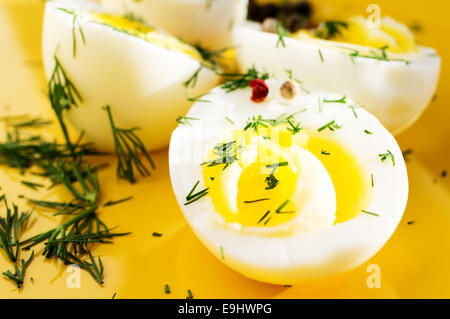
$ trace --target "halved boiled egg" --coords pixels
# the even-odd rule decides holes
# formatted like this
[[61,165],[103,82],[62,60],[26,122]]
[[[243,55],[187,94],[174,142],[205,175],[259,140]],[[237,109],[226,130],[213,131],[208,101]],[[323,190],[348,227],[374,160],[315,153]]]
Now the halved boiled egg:
[[[256,100],[249,87],[241,89],[248,77],[231,85],[216,88],[192,106],[186,117],[187,121],[173,132],[169,152],[170,173],[174,191],[186,219],[198,237],[212,253],[230,267],[250,278],[274,284],[292,284],[340,273],[361,265],[376,253],[392,235],[404,212],[408,194],[408,178],[402,154],[395,140],[376,118],[347,97],[309,87],[297,87],[294,79],[259,81],[260,85],[268,85],[268,97]],[[253,88],[253,94],[264,91]]]
[[42,43],[43,49],[43,59],[46,75],[49,80],[55,68],[55,57],[57,58],[67,77],[76,88],[81,97],[78,107],[68,110],[67,115],[71,123],[86,135],[87,139],[95,143],[99,149],[113,150],[113,140],[107,114],[102,108],[106,105],[110,105],[117,126],[127,128],[140,127],[139,135],[149,149],[157,149],[168,145],[171,132],[176,126],[177,117],[184,114],[193,102],[188,99],[209,90],[217,84],[219,77],[207,67],[208,63],[202,60],[201,54],[193,47],[159,30],[133,15],[118,15],[93,2],[83,1],[47,1],[45,8]]
[[372,26],[362,17],[355,17],[347,21],[326,21],[320,24],[318,28],[311,30],[302,30],[294,34],[289,34],[274,22],[265,24],[265,30],[271,32],[264,32],[261,24],[247,23],[234,27],[233,39],[240,68],[244,70],[254,65],[258,68],[264,68],[271,73],[280,76],[289,68],[301,80],[309,84],[349,96],[373,114],[394,134],[398,134],[409,126],[419,117],[431,100],[436,88],[440,72],[440,60],[434,49],[417,45],[413,35],[406,26],[388,17],[381,19],[379,28]]
[[221,49],[231,45],[231,32],[234,25],[242,23],[245,19],[247,11],[248,0],[143,0],[139,1],[131,0],[102,0],[110,5],[114,5],[117,7],[125,8],[145,17],[157,25],[164,28],[173,34],[191,43],[198,43],[210,49]]

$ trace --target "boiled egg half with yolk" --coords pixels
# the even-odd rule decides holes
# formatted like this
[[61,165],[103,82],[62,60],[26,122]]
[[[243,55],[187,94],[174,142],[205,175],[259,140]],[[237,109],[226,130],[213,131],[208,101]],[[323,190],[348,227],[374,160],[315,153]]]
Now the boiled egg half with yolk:
[[285,83],[294,81],[286,79],[267,79],[269,94],[263,102],[256,103],[251,100],[252,88],[237,89],[227,85],[214,89],[191,107],[186,116],[187,121],[173,132],[169,152],[170,173],[174,191],[186,219],[202,243],[224,263],[244,275],[260,281],[276,284],[292,284],[329,276],[355,268],[371,258],[386,242],[393,233],[403,214],[408,197],[408,178],[402,154],[394,138],[375,117],[346,97],[304,85],[295,95],[284,93]]
[[[78,106],[67,110],[67,117],[74,127],[84,132],[87,139],[103,150],[112,150],[114,144],[107,113],[103,108],[108,104],[118,127],[129,128],[140,127],[139,136],[150,150],[161,148],[168,145],[171,132],[176,126],[177,117],[184,114],[192,104],[189,98],[200,94],[217,85],[219,77],[208,66],[197,49],[158,29],[132,14],[126,15],[118,14],[96,3],[88,1],[48,1],[45,6],[42,42],[44,68],[48,81],[56,72],[60,76],[59,80],[64,87],[68,79],[80,95],[74,97]],[[65,75],[65,80],[60,69],[56,70],[57,62]]]
[[304,82],[337,93],[349,96],[379,118],[383,125],[395,135],[401,132],[417,120],[433,97],[439,78],[441,61],[434,49],[419,45],[414,41],[414,36],[406,26],[389,17],[382,18],[379,26],[373,26],[364,17],[354,17],[346,21],[326,21],[320,24],[318,28],[310,30],[303,30],[290,35],[279,25],[265,23],[267,33],[263,31],[262,25],[255,23],[245,23],[234,28],[233,36],[238,62],[243,71],[254,65],[258,68],[266,68],[271,74],[282,76],[286,69],[291,69],[295,76]]

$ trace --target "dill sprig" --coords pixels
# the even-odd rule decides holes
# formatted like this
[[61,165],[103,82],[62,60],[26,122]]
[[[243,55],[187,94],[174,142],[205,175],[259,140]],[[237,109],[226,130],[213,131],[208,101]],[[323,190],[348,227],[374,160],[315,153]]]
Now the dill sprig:
[[[113,238],[130,234],[131,233],[112,233],[110,228],[105,225],[96,214],[97,206],[95,204],[86,209],[81,208],[77,214],[64,223],[54,228],[42,233],[29,238],[19,244],[24,245],[23,249],[27,250],[36,245],[43,242],[46,244],[42,255],[48,258],[55,256],[61,260],[66,264],[76,264],[89,273],[98,283],[102,284],[103,267],[99,257],[99,265],[97,265],[91,254],[88,245],[96,243],[111,243]],[[88,253],[90,261],[83,261],[80,257]]]
[[70,139],[68,131],[63,118],[63,112],[77,106],[83,100],[80,94],[74,85],[68,77],[58,58],[54,54],[54,59],[55,65],[52,74],[48,83],[48,95],[52,108],[55,113],[67,144],[72,151],[73,146]]
[[255,67],[251,67],[246,73],[219,73],[217,74],[224,77],[224,82],[221,87],[223,89],[228,93],[239,89],[243,89],[248,87],[251,81],[257,79],[266,80],[269,78],[269,74],[266,72],[262,72],[258,71]]
[[106,110],[112,130],[116,154],[118,159],[117,176],[128,180],[132,183],[136,182],[134,169],[136,169],[142,177],[150,176],[150,170],[145,166],[143,161],[140,159],[139,154],[143,155],[150,165],[152,169],[155,169],[155,165],[147,151],[145,146],[135,132],[138,128],[125,129],[119,128],[115,125],[109,104],[104,109]]
[[27,223],[32,212],[31,211],[23,212],[19,214],[19,210],[17,206],[13,204],[11,209],[8,205],[6,198],[3,195],[3,201],[5,205],[6,213],[6,217],[0,217],[0,241],[1,247],[4,251],[8,257],[10,261],[14,263],[17,261],[19,250],[19,239],[21,230],[25,227]]
[[58,10],[60,10],[69,14],[73,16],[72,24],[73,52],[73,58],[76,58],[77,48],[77,30],[80,35],[81,38],[84,45],[86,45],[86,39],[83,31],[79,23],[78,19],[78,15],[72,10],[71,10],[64,8],[58,8]]
[[68,253],[71,262],[77,265],[81,268],[87,271],[99,284],[103,284],[103,272],[104,270],[102,262],[100,257],[98,257],[98,264],[97,264],[90,251],[88,251],[88,256],[90,260],[91,261],[83,260],[82,260],[75,255]]
[[211,50],[206,48],[197,43],[198,44],[194,44],[194,46],[197,50],[201,56],[203,61],[205,61],[211,69],[216,70],[217,70],[220,65],[220,62],[224,60],[224,54],[228,51],[232,49],[233,48],[228,47],[220,48],[221,49]]
[[[83,169],[79,167],[73,162],[66,164],[60,161],[56,161],[56,170],[55,174],[58,182],[64,185],[76,198],[91,204],[95,203],[97,201],[99,194],[99,185],[97,171],[95,168],[92,171],[88,163]],[[81,190],[77,189],[73,184],[73,176],[81,187]]]
[[33,250],[30,256],[27,260],[21,259],[20,267],[16,264],[14,264],[14,273],[9,270],[1,273],[8,279],[12,281],[16,284],[18,288],[20,288],[24,281],[26,269],[27,269],[34,256],[34,252]]
[[60,144],[55,141],[50,142],[45,140],[39,135],[34,134],[25,136],[22,133],[22,127],[15,127],[11,130],[7,130],[6,141],[0,144],[0,163],[11,167],[18,168],[22,173],[34,165],[40,168],[42,171],[34,175],[49,176],[52,164],[57,160],[66,160],[70,159],[78,162],[85,156],[102,155],[103,153],[96,151],[91,143],[81,144],[81,136],[76,143],[70,145],[64,144]]

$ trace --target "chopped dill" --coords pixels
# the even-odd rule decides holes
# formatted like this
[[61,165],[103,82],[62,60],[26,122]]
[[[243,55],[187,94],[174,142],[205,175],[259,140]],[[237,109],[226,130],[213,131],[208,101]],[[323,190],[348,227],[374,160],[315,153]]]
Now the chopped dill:
[[183,85],[187,88],[192,87],[190,88],[194,88],[196,86],[198,79],[200,73],[204,66],[202,65],[200,65],[189,79],[184,82]]
[[232,141],[227,143],[220,143],[214,146],[214,154],[218,156],[216,159],[208,161],[202,163],[202,165],[206,165],[209,167],[225,164],[224,171],[226,168],[237,160],[239,155],[243,148],[243,145],[238,145],[236,141]]
[[392,162],[393,166],[395,166],[395,158],[393,154],[392,155],[391,151],[387,150],[387,153],[378,154],[379,158],[380,156],[381,162],[383,162],[390,158]]
[[365,133],[369,135],[373,135],[374,134],[370,131],[366,129],[365,128],[364,133]]
[[36,191],[37,190],[41,187],[44,187],[44,185],[37,183],[26,181],[21,181],[22,184]]
[[201,56],[203,61],[205,61],[211,69],[216,70],[220,67],[220,62],[224,60],[224,54],[228,51],[232,49],[233,48],[226,47],[214,50],[211,50],[201,46],[200,44],[194,44],[194,46],[197,50]]
[[366,214],[378,217],[381,216],[379,214],[371,212],[364,210],[362,210],[360,211]]
[[267,183],[267,187],[266,185],[265,190],[270,190],[275,188],[279,184],[279,180],[273,175],[275,174],[270,174],[267,178],[266,176],[265,182]]
[[296,114],[302,111],[298,111],[289,115],[285,113],[283,113],[278,117],[274,119],[268,119],[264,118],[260,115],[249,118],[245,127],[244,126],[244,130],[247,130],[251,128],[256,132],[260,126],[266,128],[269,126],[267,125],[276,126],[282,124],[288,124],[291,126],[287,129],[294,135],[301,131],[299,123],[293,124],[296,122],[293,122],[295,114]]
[[290,126],[286,129],[292,133],[292,135],[294,135],[300,133],[302,129],[299,122],[297,123],[293,122],[292,118],[288,118],[287,121]]
[[165,284],[164,288],[165,294],[170,294],[171,293],[170,288],[168,284]]
[[319,48],[318,50],[319,56],[322,63],[324,63],[324,58],[321,50]]
[[48,120],[44,120],[39,118],[34,118],[27,120],[19,122],[11,123],[9,118],[6,119],[8,125],[16,129],[29,128],[40,128],[45,127],[52,124],[52,121]]
[[234,125],[235,124],[234,121],[232,121],[229,117],[225,116],[225,118],[230,124]]
[[277,163],[266,165],[266,168],[272,168],[271,176],[272,175],[273,175],[279,167],[287,166],[290,164],[287,162],[281,162]]
[[268,210],[260,219],[257,224],[259,224],[270,214],[270,210]]
[[360,107],[356,105],[348,105],[348,106],[351,110],[354,115],[355,118],[358,118],[358,116],[356,112],[356,108]]
[[195,118],[183,116],[179,116],[176,120],[176,122],[182,125],[185,125],[192,126],[190,122],[190,121],[199,120],[200,120],[199,118]]
[[270,200],[270,198],[260,198],[262,199],[250,200],[245,201],[243,202],[247,204],[254,203],[264,201]]
[[322,155],[326,155],[327,156],[332,154],[326,151],[327,150],[322,149],[321,152]]
[[225,254],[223,246],[220,246],[221,259],[225,260]]
[[209,193],[209,188],[206,188],[196,193],[194,193],[199,183],[199,181],[198,180],[186,197],[186,202],[183,204],[186,206],[191,204],[197,201]]
[[276,30],[278,37],[278,38],[276,46],[277,49],[280,45],[284,48],[286,47],[285,38],[287,36],[289,36],[289,32],[282,26],[281,22],[277,22],[276,26]]
[[341,128],[343,126],[341,125],[336,124],[335,120],[333,120],[331,121],[319,128],[318,127],[318,132],[322,132],[324,130],[328,128],[330,131],[334,131]]
[[341,97],[343,98],[337,99],[333,99],[335,100],[329,99],[323,99],[323,102],[326,103],[343,103],[343,104],[347,103],[346,98],[346,96]]
[[282,209],[291,201],[289,199],[285,201],[276,209],[276,213],[279,214],[288,214],[295,213],[295,211],[284,211],[283,213]]

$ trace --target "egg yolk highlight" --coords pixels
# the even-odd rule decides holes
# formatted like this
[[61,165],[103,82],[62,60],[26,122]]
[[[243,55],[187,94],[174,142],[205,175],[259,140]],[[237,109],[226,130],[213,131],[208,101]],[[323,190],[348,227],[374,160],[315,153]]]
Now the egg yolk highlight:
[[209,192],[216,211],[229,223],[234,223],[250,227],[264,227],[281,225],[293,219],[300,211],[295,210],[292,199],[298,180],[298,174],[292,170],[289,164],[289,153],[291,145],[296,145],[309,151],[319,159],[327,170],[335,188],[337,205],[335,223],[341,223],[356,217],[368,205],[370,197],[370,177],[366,177],[360,165],[352,154],[333,138],[312,132],[308,134],[303,131],[294,135],[285,126],[281,125],[276,127],[258,128],[256,132],[252,130],[236,130],[232,140],[217,144],[210,153],[207,160],[203,165],[203,174],[205,186],[209,188]]
[[143,20],[132,14],[120,15],[105,13],[92,13],[91,16],[95,22],[111,27],[117,31],[122,32],[137,37],[146,41],[163,47],[170,50],[177,50],[190,56],[200,62],[204,62],[201,55],[196,48],[170,35],[161,33],[155,28],[149,25]]

